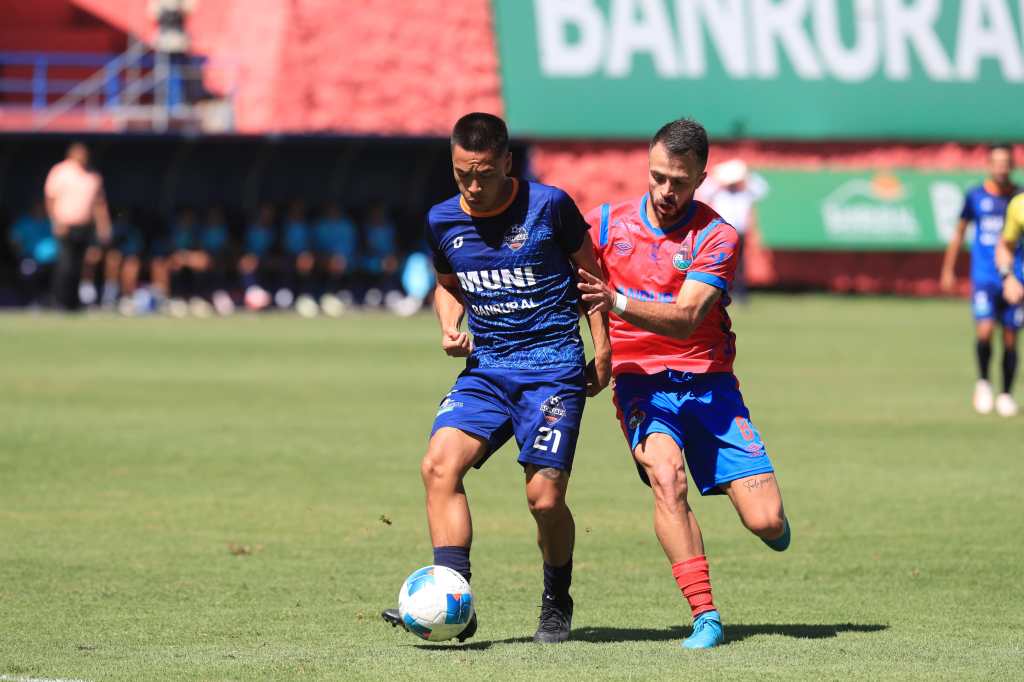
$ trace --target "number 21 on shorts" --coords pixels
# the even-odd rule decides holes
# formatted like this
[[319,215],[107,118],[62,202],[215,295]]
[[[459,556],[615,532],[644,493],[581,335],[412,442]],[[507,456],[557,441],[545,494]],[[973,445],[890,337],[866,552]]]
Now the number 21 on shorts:
[[558,430],[543,426],[538,428],[538,434],[534,440],[533,447],[538,450],[546,452],[557,453],[562,433]]

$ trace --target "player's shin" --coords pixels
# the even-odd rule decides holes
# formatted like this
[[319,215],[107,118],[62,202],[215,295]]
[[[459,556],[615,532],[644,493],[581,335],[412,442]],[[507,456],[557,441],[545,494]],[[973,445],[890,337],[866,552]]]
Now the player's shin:
[[696,619],[700,614],[717,610],[714,604],[710,580],[708,563],[705,556],[701,555],[672,565],[673,575],[680,590],[690,605],[692,617]]

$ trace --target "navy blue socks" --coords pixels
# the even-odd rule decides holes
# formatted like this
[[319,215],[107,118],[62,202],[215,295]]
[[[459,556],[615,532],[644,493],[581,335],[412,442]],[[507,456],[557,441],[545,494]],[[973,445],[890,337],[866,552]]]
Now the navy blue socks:
[[447,546],[433,548],[433,561],[434,565],[444,566],[452,569],[459,573],[470,583],[471,578],[470,561],[469,555],[470,549],[467,547]]

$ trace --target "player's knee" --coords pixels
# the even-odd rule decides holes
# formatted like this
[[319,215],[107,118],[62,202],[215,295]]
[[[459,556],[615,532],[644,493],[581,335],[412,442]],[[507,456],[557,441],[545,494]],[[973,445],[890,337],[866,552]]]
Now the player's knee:
[[670,508],[674,508],[685,502],[687,494],[687,483],[685,471],[674,462],[662,462],[655,465],[649,469],[648,474],[657,503]]
[[528,495],[527,501],[530,512],[537,518],[542,518],[558,513],[564,506],[564,498],[558,490],[552,490],[533,495]]
[[773,539],[777,538],[783,534],[785,527],[784,513],[780,510],[759,510],[758,512],[745,514],[743,518],[743,522],[750,531],[756,535],[768,539]]
[[429,448],[421,462],[421,476],[425,486],[429,489],[435,487],[449,487],[459,480],[459,472],[457,467],[437,449]]

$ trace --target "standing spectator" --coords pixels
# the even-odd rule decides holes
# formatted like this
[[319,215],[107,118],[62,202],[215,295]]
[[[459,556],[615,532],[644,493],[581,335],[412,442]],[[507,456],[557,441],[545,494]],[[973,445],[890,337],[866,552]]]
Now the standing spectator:
[[738,302],[745,302],[747,295],[747,289],[744,264],[745,258],[744,247],[747,235],[757,228],[756,203],[768,193],[768,185],[762,176],[750,172],[746,163],[739,159],[733,159],[716,165],[712,170],[710,182],[706,183],[704,190],[701,194],[702,200],[709,205],[737,230],[739,238],[736,260],[737,265],[733,287],[733,295]]
[[345,301],[351,302],[351,269],[356,265],[358,236],[355,224],[343,213],[338,203],[331,203],[326,208],[323,215],[314,227],[314,246],[320,269],[324,274],[325,281],[324,290],[320,303],[325,313],[332,316],[338,316],[343,310]]
[[319,313],[320,309],[313,295],[313,281],[315,261],[312,232],[306,220],[304,205],[301,201],[293,201],[283,228],[284,271],[286,276],[285,289],[291,294],[282,298],[282,302],[296,296],[295,301],[296,311],[304,317],[316,317]]
[[384,298],[384,294],[397,288],[397,272],[399,264],[397,249],[397,231],[388,214],[387,207],[382,203],[376,203],[369,209],[365,225],[366,253],[363,260],[363,267],[367,277],[368,288],[364,299],[367,305],[375,306],[380,304]]
[[23,283],[22,300],[29,305],[41,305],[44,301],[52,269],[57,256],[57,243],[51,232],[51,226],[42,203],[37,199],[33,203],[29,211],[20,216],[12,225],[10,231],[10,242],[18,262],[18,273]]
[[238,271],[241,281],[246,307],[255,310],[261,310],[270,304],[269,283],[271,250],[275,242],[275,215],[273,205],[263,204],[260,208],[256,217],[246,229],[243,244],[243,254],[238,261]]
[[110,242],[111,224],[101,175],[89,167],[89,151],[83,143],[75,142],[69,146],[66,158],[51,169],[45,183],[46,210],[59,243],[58,255],[53,280],[53,292],[56,306],[65,310],[77,310],[81,304],[78,291],[82,273],[83,257],[95,231],[102,246]]

